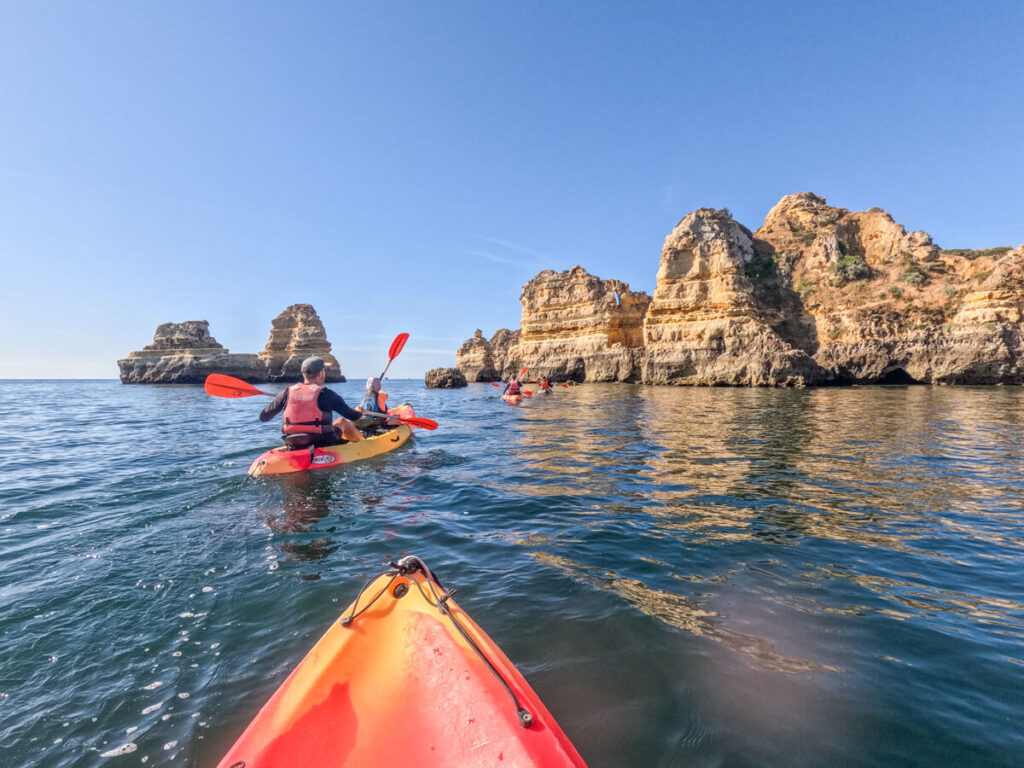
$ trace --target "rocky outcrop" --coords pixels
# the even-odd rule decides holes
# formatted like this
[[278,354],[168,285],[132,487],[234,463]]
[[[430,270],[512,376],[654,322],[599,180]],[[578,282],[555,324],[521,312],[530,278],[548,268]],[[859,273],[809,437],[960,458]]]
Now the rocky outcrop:
[[464,342],[456,354],[457,368],[468,381],[479,382],[486,382],[499,380],[500,376],[495,366],[493,353],[487,339],[485,339],[480,329],[475,329],[474,336]]
[[503,381],[508,379],[513,373],[517,373],[521,370],[522,366],[518,352],[518,347],[521,335],[519,330],[514,331],[502,328],[497,330],[488,342],[493,356],[495,368],[498,374],[498,379]]
[[513,371],[517,372],[515,351],[520,337],[520,332],[500,328],[489,340],[485,339],[480,329],[476,329],[473,337],[464,342],[457,352],[456,359],[456,366],[470,382],[487,382],[504,380]]
[[332,346],[327,339],[324,327],[314,308],[308,304],[293,304],[288,307],[273,320],[270,337],[264,350],[259,356],[266,366],[268,381],[294,381],[301,377],[300,367],[303,360],[310,356],[320,356],[325,362],[328,382],[345,382],[339,363],[331,353]]
[[762,273],[772,273],[765,282],[761,300],[781,315],[780,331],[789,342],[811,354],[820,369],[809,383],[873,383],[896,382],[949,383],[1017,383],[1022,380],[1020,307],[1024,292],[1020,269],[1020,250],[994,249],[987,252],[941,251],[924,231],[908,232],[881,209],[853,213],[829,206],[820,196],[806,193],[784,197],[767,216],[764,225],[754,233]]
[[643,382],[655,384],[779,386],[804,384],[813,377],[816,365],[804,351],[791,347],[771,328],[774,314],[758,305],[746,267],[755,260],[752,234],[733,220],[726,210],[701,209],[685,216],[665,240],[654,295],[643,323]]
[[436,368],[429,371],[425,374],[425,384],[427,388],[459,388],[468,386],[466,378],[458,368]]
[[204,320],[161,324],[156,330],[153,343],[117,362],[122,383],[202,383],[210,373],[220,373],[238,377],[250,382],[293,381],[302,378],[299,369],[302,359],[311,355],[321,355],[327,364],[328,381],[344,381],[338,362],[330,353],[331,348],[321,323],[311,305],[299,304],[288,308],[273,321],[270,343],[261,355],[230,353],[210,335],[208,322]]
[[153,343],[117,362],[122,383],[202,383],[208,374],[218,372],[252,381],[261,381],[265,368],[256,354],[232,354],[210,335],[207,320],[160,324],[156,330]]
[[556,380],[633,381],[639,379],[639,365],[643,342],[643,319],[651,300],[646,293],[630,291],[628,284],[617,280],[601,280],[578,265],[565,272],[543,271],[525,285],[521,294],[522,316],[519,342],[515,350],[513,367],[521,363],[530,365],[530,377],[548,377]]
[[653,298],[630,292],[625,284],[597,278],[578,267],[563,273],[544,271],[523,287],[521,337],[498,352],[494,337],[486,342],[481,335],[462,346],[458,367],[471,363],[482,377],[485,362],[503,377],[527,364],[534,375],[595,381],[610,380],[663,384],[775,386],[817,384],[910,382],[945,383],[1021,383],[1024,379],[1021,349],[1024,338],[1024,246],[972,251],[941,250],[924,231],[909,232],[882,209],[854,212],[830,206],[818,195],[803,193],[782,198],[754,233],[734,220],[727,210],[700,209],[685,216],[665,240]]

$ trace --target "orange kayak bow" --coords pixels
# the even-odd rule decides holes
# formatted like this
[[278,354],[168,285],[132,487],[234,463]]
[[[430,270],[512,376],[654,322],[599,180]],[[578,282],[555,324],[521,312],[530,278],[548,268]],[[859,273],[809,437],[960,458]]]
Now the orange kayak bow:
[[499,765],[585,768],[585,763],[533,690],[499,648],[455,602],[421,560],[410,555],[367,583],[341,618],[337,620],[269,700],[219,764],[217,768],[313,768],[379,768],[383,766],[457,766],[467,768]]

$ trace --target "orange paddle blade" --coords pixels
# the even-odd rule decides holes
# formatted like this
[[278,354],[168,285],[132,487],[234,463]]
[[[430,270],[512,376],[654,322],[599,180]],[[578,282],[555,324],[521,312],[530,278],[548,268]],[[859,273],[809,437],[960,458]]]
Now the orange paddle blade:
[[409,333],[400,333],[394,340],[389,350],[389,361],[394,359],[403,349],[409,337]]
[[258,395],[275,396],[270,393],[264,392],[240,379],[222,374],[213,373],[206,378],[204,385],[205,392],[213,396],[228,398],[240,398]]
[[429,430],[436,430],[439,424],[434,420],[418,417],[398,417],[398,420],[411,426]]
[[570,385],[566,382],[562,382],[561,385],[562,386],[566,388],[569,388]]
[[502,385],[498,382],[491,382],[491,385],[496,387],[500,387]]
[[522,391],[521,389],[521,393],[527,396],[533,396],[533,392],[528,390],[523,389]]
[[524,367],[520,373],[518,378],[522,379],[526,374],[528,370],[528,366],[524,366]]

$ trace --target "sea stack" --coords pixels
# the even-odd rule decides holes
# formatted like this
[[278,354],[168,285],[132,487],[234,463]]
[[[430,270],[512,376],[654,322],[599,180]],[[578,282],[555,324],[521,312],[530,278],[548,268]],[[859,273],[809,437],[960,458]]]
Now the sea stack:
[[326,382],[345,382],[338,360],[331,354],[332,344],[328,341],[323,324],[312,305],[308,304],[293,304],[288,307],[273,320],[268,343],[259,357],[266,367],[266,381],[295,381],[301,378],[300,366],[302,361],[309,356],[320,356],[326,364]]
[[273,320],[270,339],[263,353],[230,353],[210,335],[208,320],[161,324],[156,330],[153,343],[117,362],[122,383],[199,384],[211,373],[222,373],[252,382],[298,381],[301,377],[300,368],[302,359],[314,355],[322,357],[327,365],[327,382],[345,382],[338,360],[333,356],[323,325],[312,306],[308,304],[297,304],[289,307]]
[[127,358],[118,361],[121,382],[128,383],[202,383],[208,374],[218,372],[252,381],[264,381],[265,367],[256,354],[232,354],[210,335],[208,320],[198,320],[179,323],[168,322],[157,326],[153,343],[129,354]]

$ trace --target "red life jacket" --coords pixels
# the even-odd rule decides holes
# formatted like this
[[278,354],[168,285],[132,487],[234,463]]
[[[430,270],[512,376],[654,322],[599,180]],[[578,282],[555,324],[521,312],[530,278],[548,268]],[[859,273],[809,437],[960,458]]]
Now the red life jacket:
[[518,381],[514,381],[509,383],[508,390],[508,394],[513,395],[517,395],[521,394],[520,389],[520,385]]
[[282,430],[284,434],[318,434],[329,433],[333,430],[331,414],[321,411],[317,404],[318,395],[322,390],[318,385],[300,383],[290,386],[284,414],[284,425]]

